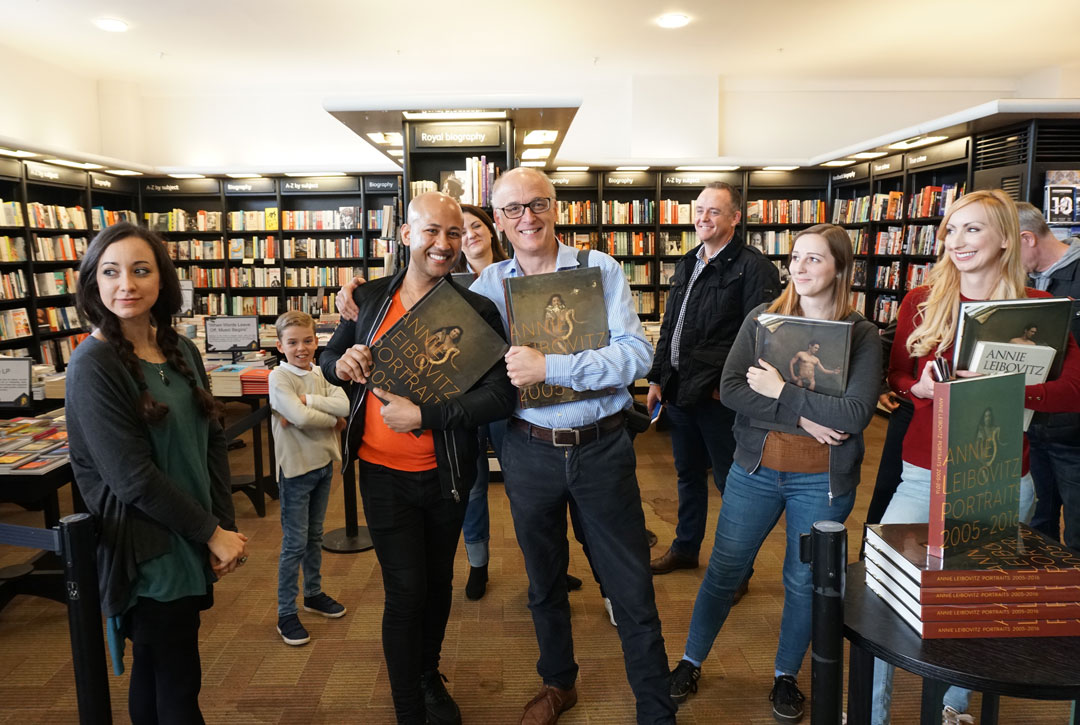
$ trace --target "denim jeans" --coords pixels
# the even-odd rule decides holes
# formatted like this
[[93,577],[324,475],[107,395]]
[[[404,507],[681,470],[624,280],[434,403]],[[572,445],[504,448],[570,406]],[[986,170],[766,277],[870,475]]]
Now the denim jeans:
[[398,723],[424,723],[426,716],[420,682],[422,673],[437,669],[451,605],[453,566],[466,504],[443,497],[437,470],[418,472],[399,471],[361,461],[359,483],[366,520],[381,570],[385,597],[382,621],[382,644]]
[[638,723],[675,723],[675,705],[669,695],[669,669],[655,600],[639,490],[635,474],[636,460],[632,444],[624,428],[603,434],[591,443],[563,448],[530,437],[522,430],[510,427],[504,440],[502,461],[515,529],[529,578],[529,603],[540,652],[537,669],[545,684],[564,689],[574,686],[578,671],[574,655],[569,602],[565,578],[568,564],[567,507],[572,496],[591,557],[606,593],[611,600],[622,646],[627,677],[636,698]]
[[1061,540],[1059,528],[1062,508],[1065,518],[1064,543],[1070,548],[1080,551],[1080,441],[1063,442],[1042,437],[1037,424],[1033,424],[1028,430],[1030,471],[1038,498],[1031,526],[1057,541]]
[[672,452],[676,471],[679,503],[676,535],[671,547],[676,553],[696,560],[705,534],[708,509],[707,471],[711,466],[716,487],[722,494],[736,448],[733,433],[735,413],[718,401],[710,398],[685,407],[669,403],[665,407],[671,427]]
[[501,458],[502,441],[506,428],[506,420],[499,420],[478,428],[479,450],[477,464],[477,475],[468,498],[462,530],[467,557],[471,567],[481,567],[487,565],[489,557],[489,512],[487,496],[490,473],[487,451],[487,443],[489,439],[497,459]]
[[321,549],[323,538],[323,525],[331,486],[333,462],[323,467],[292,478],[279,475],[279,488],[282,534],[282,539],[278,576],[278,618],[297,613],[298,577],[302,565],[305,597],[312,597],[321,593]]
[[[882,519],[882,523],[923,523],[929,520],[931,471],[904,461],[901,481]],[[891,698],[894,666],[876,658],[874,666],[874,678],[871,722],[875,725],[887,725],[890,721]],[[1019,510],[1020,520],[1026,523],[1030,521],[1035,507],[1034,486],[1030,473],[1021,478]],[[967,711],[972,691],[952,685],[945,693],[942,703],[962,713]]]
[[782,513],[786,515],[786,546],[783,574],[785,593],[775,670],[797,676],[811,639],[812,579],[809,565],[800,561],[799,534],[810,533],[813,523],[824,519],[843,523],[853,508],[855,490],[829,500],[829,474],[786,473],[760,466],[752,475],[737,463],[733,463],[729,470],[710,560],[694,606],[685,652],[687,657],[699,663],[705,660],[731,608],[735,590],[745,577],[763,542],[775,526]]

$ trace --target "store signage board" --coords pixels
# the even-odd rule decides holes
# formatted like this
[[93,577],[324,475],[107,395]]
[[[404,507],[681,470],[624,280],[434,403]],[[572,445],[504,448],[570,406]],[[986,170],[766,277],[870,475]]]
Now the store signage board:
[[167,180],[148,180],[142,182],[142,193],[156,195],[187,194],[220,194],[220,179],[169,179]]
[[281,193],[294,193],[355,192],[359,191],[359,182],[356,177],[340,176],[341,177],[310,177],[286,178],[281,180]]
[[20,179],[22,176],[22,166],[20,162],[14,159],[10,159],[0,158],[0,175],[14,179]]
[[724,182],[739,187],[742,183],[742,173],[736,172],[668,171],[662,173],[661,182],[662,186],[690,187],[702,188],[711,183]]
[[374,177],[364,177],[364,189],[365,193],[374,194],[388,194],[397,193],[400,189],[400,177],[394,176],[374,176]]
[[271,194],[275,193],[275,179],[271,178],[252,178],[248,179],[225,180],[225,191],[226,195],[262,194]]
[[413,125],[413,149],[433,148],[470,148],[499,147],[502,142],[502,129],[501,124],[488,122],[486,123],[454,124],[440,123],[426,123]]
[[254,350],[259,349],[258,322],[257,316],[214,316],[205,318],[206,352],[236,352]]
[[91,189],[119,193],[132,194],[136,194],[136,186],[134,181],[130,179],[94,172],[90,172]]
[[597,176],[596,172],[582,171],[574,172],[551,172],[546,174],[556,188],[595,188],[597,184]]
[[31,387],[33,358],[14,358],[0,357],[0,406],[6,407],[29,408],[32,400],[32,394]]
[[830,179],[833,184],[844,184],[868,179],[870,163],[862,163],[836,171],[830,174]]
[[86,186],[86,172],[36,162],[26,161],[27,180],[63,184],[75,186]]
[[906,168],[911,169],[953,161],[965,160],[967,156],[969,138],[963,138],[913,151],[906,153]]
[[613,188],[628,187],[655,187],[655,174],[651,172],[639,171],[615,171],[605,173],[604,178],[604,183],[605,187]]

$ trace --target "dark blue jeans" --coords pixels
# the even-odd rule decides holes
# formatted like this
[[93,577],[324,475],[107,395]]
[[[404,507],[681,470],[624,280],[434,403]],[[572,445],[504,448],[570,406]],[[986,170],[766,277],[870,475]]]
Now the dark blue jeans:
[[411,472],[398,471],[360,461],[359,484],[366,520],[382,572],[385,599],[382,623],[382,643],[398,723],[424,723],[426,716],[420,681],[423,673],[437,668],[451,604],[453,565],[466,504],[443,497],[437,471]]
[[671,437],[679,500],[676,535],[671,548],[681,556],[697,559],[706,531],[708,508],[707,471],[711,466],[716,487],[722,494],[735,449],[733,430],[736,414],[720,402],[711,398],[689,406],[665,405],[671,428]]
[[298,575],[302,565],[304,581],[304,597],[313,597],[321,593],[321,549],[323,538],[323,526],[333,474],[333,464],[329,463],[324,467],[290,478],[279,475],[280,506],[282,537],[278,576],[278,618],[297,613]]
[[1060,540],[1060,521],[1063,508],[1065,520],[1064,543],[1070,548],[1080,551],[1080,441],[1067,442],[1050,440],[1042,436],[1037,425],[1033,424],[1027,433],[1029,444],[1030,472],[1034,482],[1037,501],[1034,515],[1030,525],[1056,541]]
[[479,450],[477,464],[477,476],[468,497],[463,526],[463,535],[467,556],[470,566],[475,567],[485,566],[488,562],[489,554],[489,512],[487,496],[490,473],[489,462],[487,454],[487,444],[489,439],[497,459],[501,458],[502,441],[506,431],[506,420],[498,420],[478,428]]
[[574,685],[578,671],[574,658],[570,609],[565,577],[568,563],[567,518],[568,501],[573,497],[590,554],[607,596],[611,599],[622,645],[628,681],[636,697],[638,723],[675,723],[675,706],[669,695],[669,670],[655,601],[632,443],[624,429],[607,433],[591,443],[574,447],[558,447],[529,437],[527,433],[510,426],[504,440],[502,461],[515,529],[529,578],[529,601],[540,652],[537,669],[545,684],[565,689]]

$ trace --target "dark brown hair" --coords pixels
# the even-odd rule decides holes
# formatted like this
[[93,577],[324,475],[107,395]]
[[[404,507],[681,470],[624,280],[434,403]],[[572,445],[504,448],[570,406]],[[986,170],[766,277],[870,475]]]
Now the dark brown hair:
[[[492,263],[503,261],[509,258],[501,243],[493,221],[486,211],[476,205],[461,204],[462,214],[469,214],[474,216],[487,226],[491,237]],[[456,273],[470,272],[463,250],[457,263],[452,271]]]

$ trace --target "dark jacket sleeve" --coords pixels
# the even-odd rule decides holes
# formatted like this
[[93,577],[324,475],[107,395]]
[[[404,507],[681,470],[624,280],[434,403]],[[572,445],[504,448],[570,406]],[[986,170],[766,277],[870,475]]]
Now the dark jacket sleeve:
[[121,365],[111,366],[104,364],[100,353],[80,356],[77,364],[69,366],[66,404],[69,423],[75,419],[87,450],[78,452],[73,448],[72,455],[82,458],[80,463],[93,470],[123,504],[133,506],[151,519],[194,542],[206,543],[219,523],[219,518],[201,507],[197,501],[169,482],[166,476],[153,462],[152,447],[146,432],[146,424],[138,417],[131,393],[123,388],[120,376],[128,375]]
[[[214,416],[208,422],[208,446],[207,450],[208,468],[211,485],[211,512],[219,519],[219,524],[223,529],[236,531],[235,514],[232,496],[231,481],[227,444],[221,422]],[[195,346],[185,338],[180,338],[183,345],[187,346],[195,366],[195,371],[204,389],[211,390],[202,358]]]
[[[336,363],[342,356],[356,341],[356,331],[357,321],[347,320],[343,318],[339,323],[326,347],[319,355],[319,365],[327,381],[349,391],[353,383],[339,379],[336,374]],[[366,285],[360,285],[354,293],[354,301],[359,304],[357,292]]]
[[[517,400],[516,388],[509,382],[504,361],[501,357],[493,367],[466,392],[442,402],[420,405],[423,429],[444,430],[459,428],[474,428],[485,423],[509,417],[513,413]],[[490,300],[471,293],[462,293],[471,295],[470,302],[491,328],[505,341],[505,334],[498,310]]]

